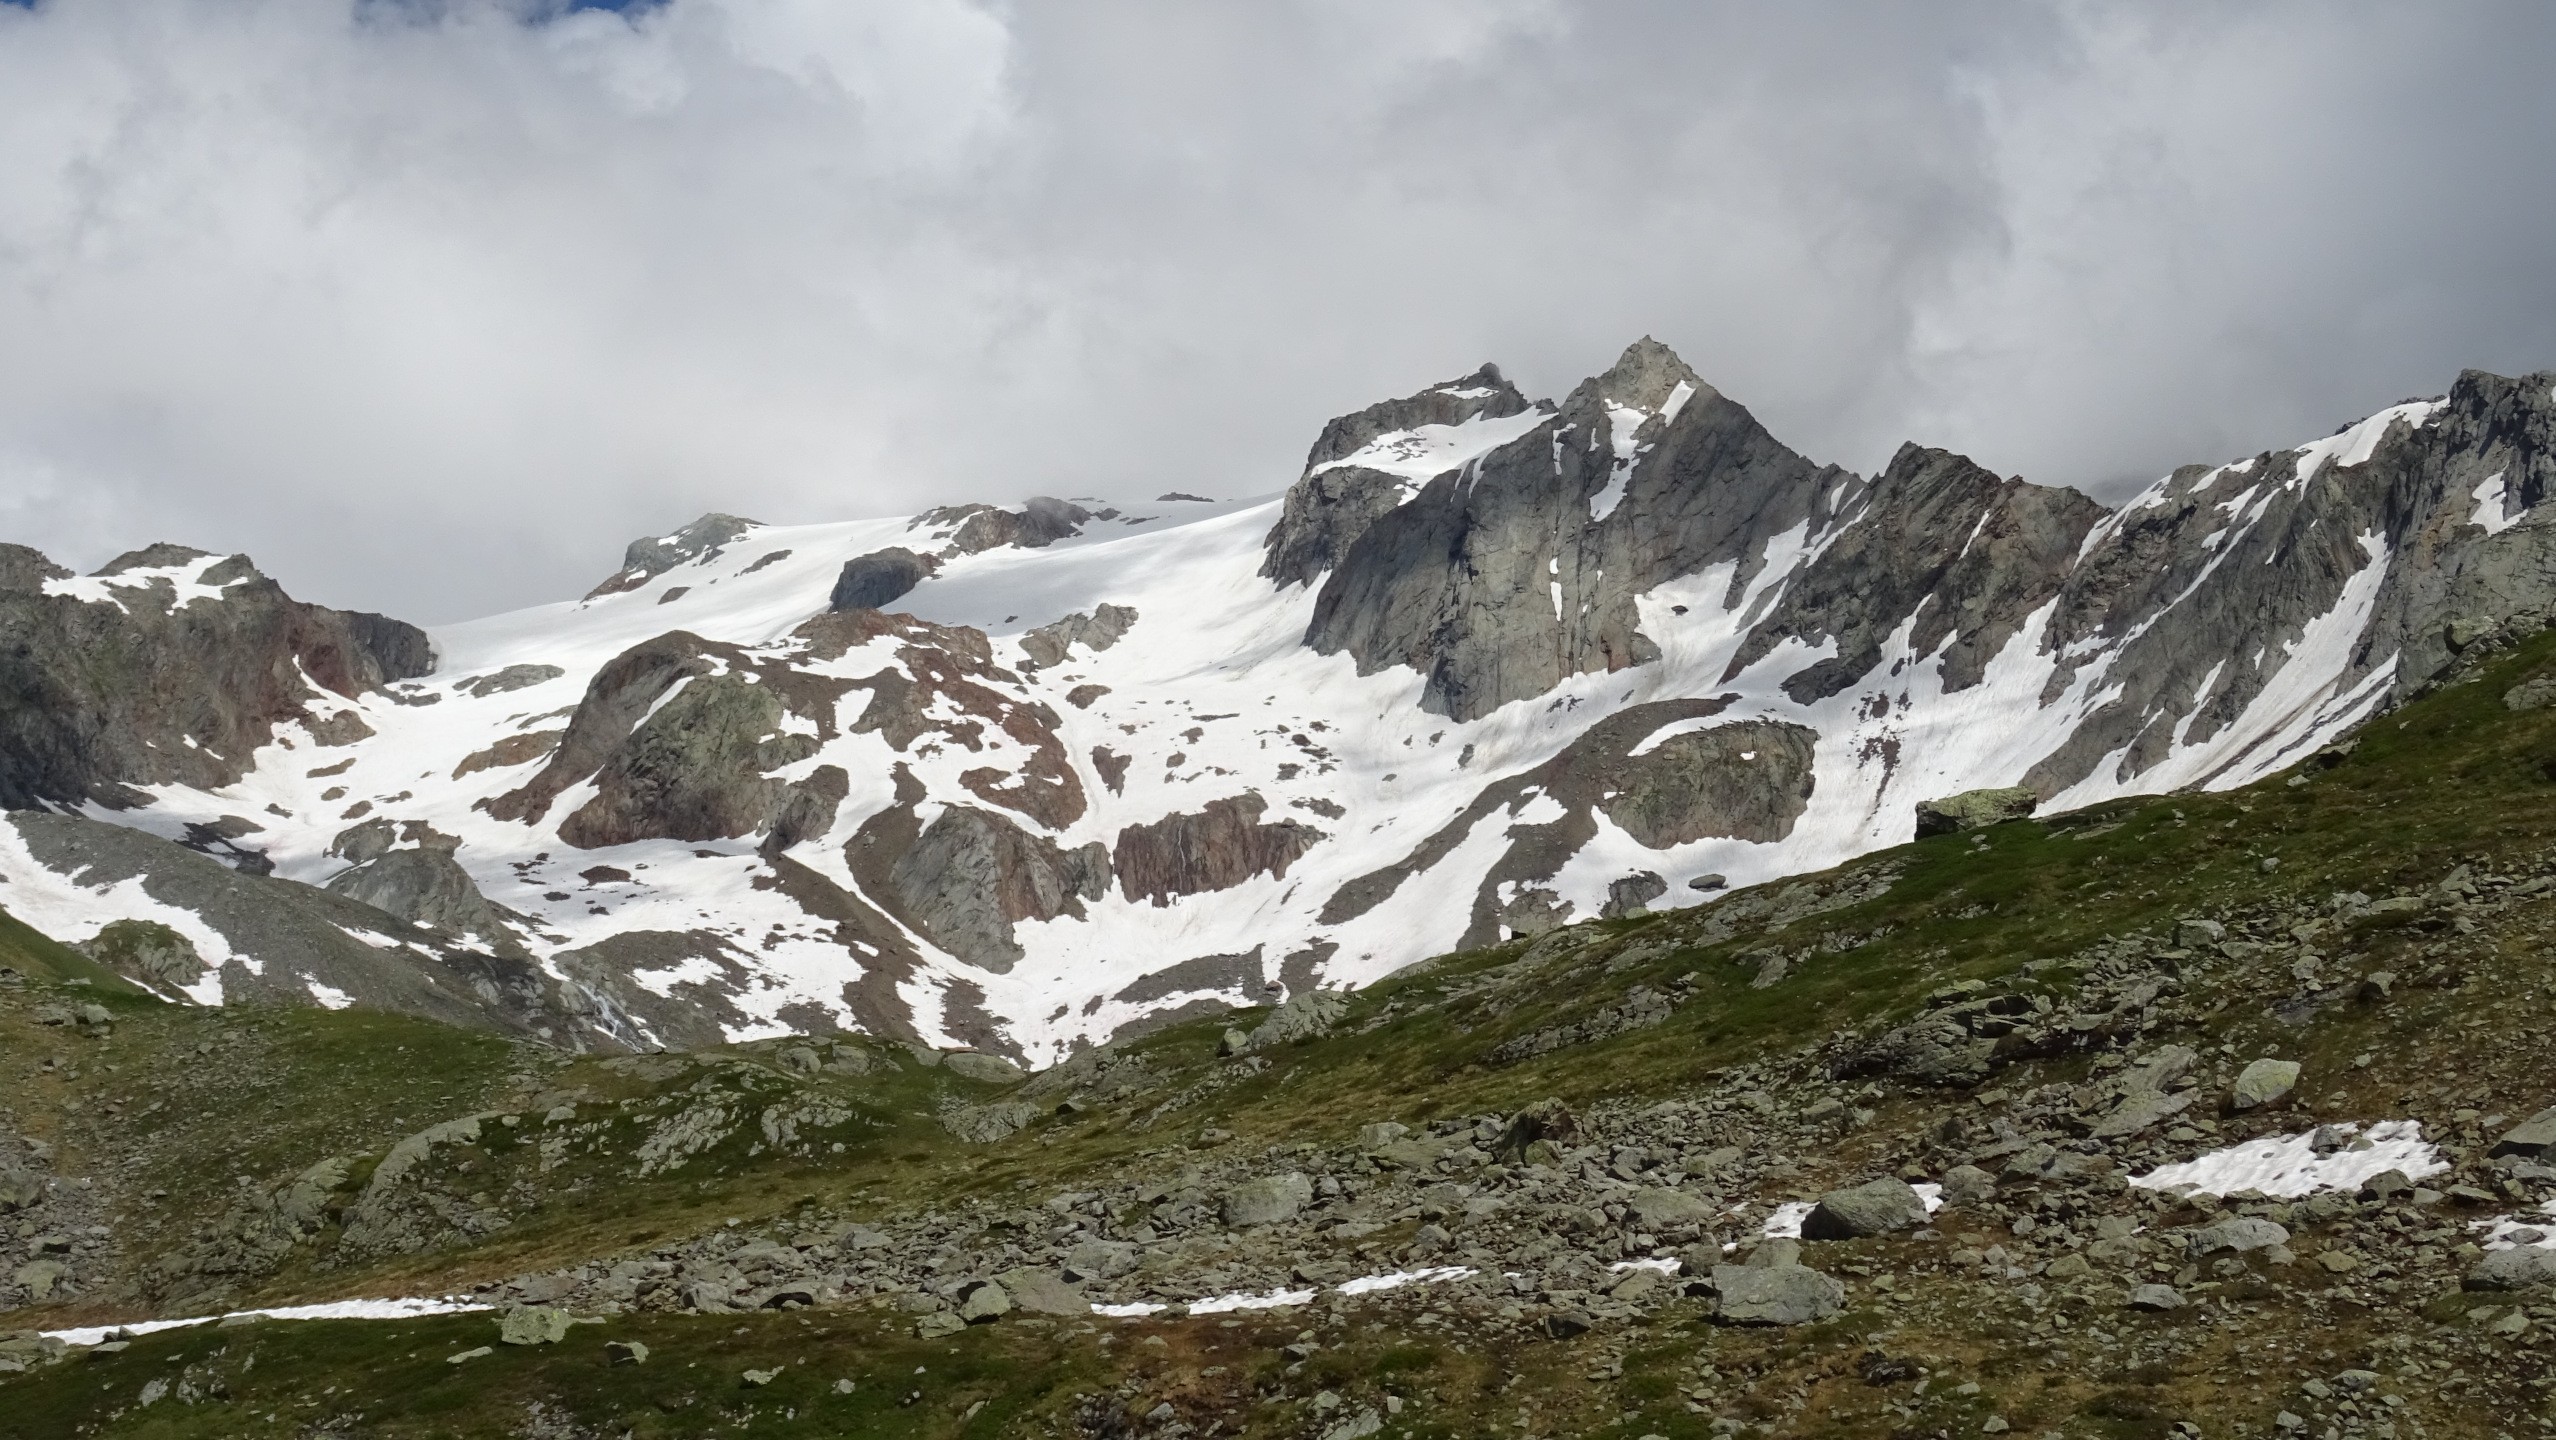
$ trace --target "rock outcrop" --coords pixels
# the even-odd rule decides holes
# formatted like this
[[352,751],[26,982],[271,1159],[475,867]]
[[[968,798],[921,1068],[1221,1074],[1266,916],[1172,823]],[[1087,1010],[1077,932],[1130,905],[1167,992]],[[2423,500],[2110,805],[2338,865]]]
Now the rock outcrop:
[[961,960],[996,971],[1006,970],[1024,954],[1011,932],[1015,922],[1082,915],[1082,902],[1104,896],[1112,875],[1109,854],[1097,841],[1066,851],[989,809],[949,805],[894,862],[887,877],[905,913],[930,939]]
[[883,609],[907,594],[939,568],[939,558],[902,547],[889,547],[859,556],[845,563],[828,600],[830,610]]
[[1229,889],[1258,874],[1284,878],[1290,865],[1323,836],[1321,831],[1292,820],[1261,821],[1267,803],[1255,791],[1210,802],[1197,813],[1175,813],[1151,823],[1122,828],[1112,849],[1113,869],[1127,898],[1167,906],[1176,897]]
[[587,600],[642,588],[659,575],[684,564],[713,558],[760,522],[715,512],[705,515],[667,536],[635,539],[627,546],[622,568],[587,592]]
[[128,807],[142,802],[137,786],[182,785],[211,791],[234,783],[247,772],[256,751],[297,723],[320,745],[369,733],[346,702],[433,669],[432,647],[422,630],[378,615],[341,611],[295,601],[244,556],[220,557],[174,545],[156,545],[121,556],[81,579],[24,547],[0,547],[0,695],[0,809],[46,804]]

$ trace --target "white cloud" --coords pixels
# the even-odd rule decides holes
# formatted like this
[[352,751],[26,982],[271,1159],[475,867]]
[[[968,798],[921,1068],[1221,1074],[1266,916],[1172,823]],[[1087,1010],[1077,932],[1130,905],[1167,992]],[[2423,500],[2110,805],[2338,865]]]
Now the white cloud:
[[703,0],[537,21],[493,0],[52,0],[0,20],[0,524],[82,566],[153,538],[250,551],[299,594],[435,620],[569,593],[612,566],[622,541],[713,508],[798,520],[1053,491],[1244,493],[1283,485],[1326,416],[1495,359],[1552,392],[1654,332],[1811,454],[1869,467],[1912,436],[2049,480],[2098,483],[2313,432],[2475,365],[2556,363],[2556,313],[2537,255],[2552,186],[2529,149],[2556,103],[2523,77],[2545,57],[2548,24],[2531,8],[2404,14],[2381,7],[2198,8],[1471,4],[1240,6]]

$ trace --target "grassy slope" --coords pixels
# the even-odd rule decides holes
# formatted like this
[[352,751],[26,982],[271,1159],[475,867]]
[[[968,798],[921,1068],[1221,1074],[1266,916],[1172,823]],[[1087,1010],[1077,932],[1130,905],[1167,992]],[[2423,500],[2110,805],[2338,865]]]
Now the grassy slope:
[[[782,1221],[810,1207],[839,1217],[893,1214],[1020,1185],[1035,1191],[1168,1160],[1212,1127],[1254,1148],[1339,1140],[1359,1123],[1509,1109],[1548,1094],[1576,1101],[1670,1095],[1728,1068],[1907,1012],[1947,979],[2004,975],[2187,914],[2421,887],[2469,861],[2512,868],[2556,845],[2556,712],[2512,715],[2502,691],[2556,655],[2556,636],[2372,726],[2348,759],[2301,784],[2123,802],[2049,821],[1944,837],[1854,862],[1894,868],[1884,895],[1770,934],[1712,937],[1718,907],[1579,927],[1571,981],[1505,1011],[1448,993],[1522,957],[1519,943],[1450,958],[1371,987],[1331,1038],[1285,1049],[1264,1072],[1241,1078],[1213,1058],[1223,1019],[1160,1031],[1128,1046],[1162,1083],[1125,1105],[1050,1120],[994,1147],[961,1146],[928,1120],[946,1079],[901,1067],[865,1081],[879,1123],[868,1141],[821,1160],[746,1155],[739,1148],[654,1184],[522,1217],[486,1243],[368,1269],[286,1275],[246,1298],[443,1288],[736,1220]],[[114,1434],[215,1434],[261,1404],[285,1426],[328,1413],[329,1384],[359,1399],[380,1434],[510,1433],[535,1400],[618,1434],[697,1434],[719,1421],[754,1417],[756,1433],[1002,1433],[1013,1410],[1062,1423],[1102,1376],[1155,1376],[1140,1391],[1251,1391],[1276,1369],[1292,1321],[1150,1326],[1162,1349],[1025,1325],[926,1346],[861,1315],[624,1318],[607,1327],[660,1348],[642,1370],[605,1370],[597,1345],[444,1366],[441,1358],[490,1328],[469,1316],[408,1325],[316,1324],[154,1337],[114,1361],[0,1381],[14,1405],[67,1427],[129,1401],[143,1378],[199,1367],[219,1347],[234,1399],[227,1406],[156,1406],[109,1426]],[[271,1180],[328,1153],[379,1146],[429,1120],[526,1101],[536,1087],[655,1092],[590,1060],[559,1066],[485,1038],[372,1015],[313,1011],[230,1016],[135,1001],[111,1041],[35,1029],[0,1011],[0,1050],[13,1072],[35,1081],[18,1108],[29,1128],[66,1144],[66,1157],[148,1153],[118,1203],[147,1225],[131,1190],[172,1190],[170,1229],[203,1213],[203,1190],[229,1170]],[[2310,1102],[2338,1113],[2383,1114],[2404,1097],[2497,1093],[2508,1105],[2545,1105],[2550,1078],[2521,1050],[2476,1042],[2513,1023],[2499,1002],[2518,996],[2544,1011],[2544,921],[2476,936],[2448,975],[2431,929],[2376,927],[2343,939],[2342,959],[2433,981],[2402,1004],[2322,1013],[2304,1032],[2240,1005],[2210,1016],[2188,1039],[2246,1050],[2275,1042],[2331,1079]],[[1675,1322],[1589,1383],[1568,1345],[1468,1346],[1414,1331],[1356,1332],[1309,1364],[1317,1376],[1426,1392],[1447,1433],[1584,1391],[1590,1434],[1627,1414],[1661,1434],[1701,1433],[1672,1398],[1701,1346],[1730,1374],[1785,1377],[1817,1394],[1816,1376],[1846,1374],[1858,1341],[1852,1316],[1787,1334],[1737,1335]],[[1485,1064],[1502,1043],[1613,1003],[1627,988],[1691,977],[1698,995],[1664,1024],[1520,1063]],[[18,1070],[18,1055],[112,1055],[168,1088],[168,1109],[142,1116],[60,1116],[79,1084]],[[2068,1392],[2080,1420],[2107,1433],[2164,1434],[2161,1392]],[[1772,989],[1754,990],[1752,951],[1833,941]],[[1984,1377],[2030,1369],[1994,1336],[1944,1337]],[[1880,1100],[1885,1123],[1917,1123],[1947,1097],[1897,1092]],[[1938,1390],[1930,1415],[1974,1429],[1984,1404]],[[733,1378],[744,1369],[784,1363],[783,1378],[758,1391]],[[2032,1067],[2035,1080],[2071,1079],[2085,1062],[2059,1059]],[[2051,968],[2033,984],[2065,1001],[2070,972]],[[1296,1424],[1299,1410],[1264,1406],[1260,1424]],[[1194,1100],[1151,1120],[1164,1098],[1195,1087]]]

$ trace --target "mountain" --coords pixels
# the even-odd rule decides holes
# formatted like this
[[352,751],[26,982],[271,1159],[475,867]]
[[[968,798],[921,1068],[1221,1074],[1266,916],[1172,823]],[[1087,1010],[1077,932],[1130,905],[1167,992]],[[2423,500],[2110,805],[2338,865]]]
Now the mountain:
[[1421,958],[1813,871],[1910,838],[1920,801],[2018,787],[2051,812],[2136,793],[2234,788],[2275,772],[2543,627],[2556,600],[2556,535],[2539,508],[2556,479],[2556,377],[2462,374],[2443,397],[2402,403],[2301,447],[2177,470],[2117,509],[1911,444],[1869,478],[1799,456],[1655,341],[1553,402],[1529,401],[1492,368],[1331,421],[1280,498],[952,507],[909,518],[781,527],[720,514],[630,545],[623,567],[582,598],[433,631],[293,602],[245,560],[156,545],[81,578],[18,546],[0,553],[0,833],[0,906],[57,938],[112,956],[150,925],[161,993],[369,1004],[616,1050],[856,1031],[1052,1064],[1083,1045],[1231,1007],[1372,982]]

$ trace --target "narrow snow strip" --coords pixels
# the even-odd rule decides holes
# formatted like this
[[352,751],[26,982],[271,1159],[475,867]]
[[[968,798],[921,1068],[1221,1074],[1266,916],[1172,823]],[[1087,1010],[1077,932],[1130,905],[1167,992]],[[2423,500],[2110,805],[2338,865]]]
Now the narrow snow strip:
[[[2163,1166],[2146,1175],[2130,1177],[2129,1184],[2148,1189],[2185,1189],[2222,1195],[2251,1191],[2274,1197],[2296,1197],[2322,1190],[2357,1189],[2364,1181],[2387,1170],[2399,1170],[2410,1179],[2420,1179],[2449,1169],[2434,1145],[2421,1138],[2421,1122],[2408,1120],[2376,1122],[2349,1148],[2320,1156],[2314,1148],[2314,1133],[2265,1137],[2201,1155],[2191,1161]],[[2358,1134],[2360,1126],[2346,1124],[2331,1128]]]
[[386,1299],[363,1299],[230,1312],[218,1315],[81,1327],[41,1332],[46,1336],[75,1345],[96,1345],[115,1332],[137,1336],[172,1329],[204,1325],[241,1317],[280,1320],[353,1319],[398,1319],[493,1310],[494,1306],[458,1297],[417,1297]]
[[1621,1273],[1636,1270],[1649,1270],[1668,1275],[1676,1274],[1680,1267],[1680,1262],[1673,1258],[1645,1258],[1618,1262],[1609,1266],[1610,1273]]
[[2517,523],[2519,515],[2508,515],[2509,493],[2504,471],[2498,471],[2478,484],[2471,493],[2475,504],[2468,523],[2481,527],[2490,535],[2497,534]]
[[1342,1283],[1337,1289],[1337,1293],[1348,1295],[1366,1294],[1400,1288],[1414,1283],[1438,1283],[1466,1278],[1478,1273],[1473,1267],[1447,1266],[1360,1277]]
[[[1470,1266],[1446,1266],[1357,1277],[1336,1286],[1334,1293],[1351,1296],[1387,1291],[1414,1284],[1433,1284],[1469,1278],[1479,1272]],[[1190,1302],[1187,1308],[1192,1316],[1296,1306],[1312,1303],[1319,1292],[1315,1289],[1289,1290],[1281,1288],[1261,1293],[1234,1293]],[[1093,1304],[1091,1313],[1112,1318],[1139,1318],[1169,1310],[1167,1303],[1135,1302],[1125,1304]]]

